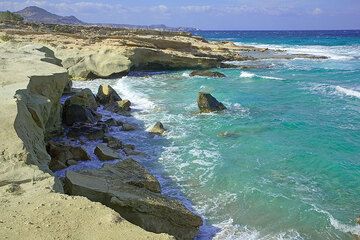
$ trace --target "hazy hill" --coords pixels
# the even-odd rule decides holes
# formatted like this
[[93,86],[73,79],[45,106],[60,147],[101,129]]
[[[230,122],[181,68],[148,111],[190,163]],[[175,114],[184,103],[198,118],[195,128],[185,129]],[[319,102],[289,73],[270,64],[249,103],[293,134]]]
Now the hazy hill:
[[35,6],[32,6],[24,8],[24,9],[14,13],[21,15],[27,23],[28,22],[44,23],[51,24],[57,24],[78,25],[82,25],[101,26],[117,28],[140,29],[151,29],[171,31],[194,31],[199,29],[184,27],[175,27],[177,28],[167,26],[162,24],[158,25],[142,25],[120,24],[116,24],[108,23],[110,24],[100,23],[86,23],[81,21],[74,16],[60,16],[49,12],[44,9]]
[[44,23],[53,24],[68,24],[72,25],[85,24],[74,16],[60,16],[49,12],[44,9],[34,6],[29,6],[17,12],[16,13],[20,15],[24,18],[25,21],[30,22]]

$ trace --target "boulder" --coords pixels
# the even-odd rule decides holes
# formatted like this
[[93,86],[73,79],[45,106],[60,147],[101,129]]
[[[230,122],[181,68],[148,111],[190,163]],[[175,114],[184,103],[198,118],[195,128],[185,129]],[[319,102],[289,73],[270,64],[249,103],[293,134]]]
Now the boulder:
[[116,149],[116,150],[119,149],[123,148],[123,146],[122,142],[118,139],[112,136],[108,135],[107,135],[103,137],[103,141],[106,143],[109,148]]
[[63,112],[63,121],[66,125],[70,126],[74,124],[75,123],[94,123],[98,121],[99,117],[99,115],[91,109],[87,107],[79,105],[74,104],[64,107]]
[[161,122],[157,122],[153,127],[149,129],[149,132],[154,134],[161,135],[166,131],[166,130]]
[[220,78],[226,77],[227,76],[219,72],[214,71],[200,70],[196,70],[192,72],[191,71],[190,76],[201,76],[205,77]]
[[63,169],[71,165],[76,165],[77,161],[81,161],[90,160],[90,158],[86,151],[81,147],[75,147],[73,146],[60,143],[52,142],[54,141],[49,141],[47,144],[46,149],[48,153],[51,157],[51,160],[49,164],[49,168],[53,171],[55,171]]
[[122,100],[117,102],[119,107],[121,111],[130,111],[131,109],[130,110],[131,102],[128,100]]
[[70,106],[73,105],[78,105],[86,107],[93,110],[95,112],[98,106],[98,103],[97,103],[94,95],[90,89],[86,88],[87,89],[82,89],[82,90],[76,93],[65,101],[64,108],[65,109]]
[[68,68],[69,75],[75,79],[108,78],[118,76],[122,76],[126,74],[130,69],[131,63],[127,57],[122,55],[121,53],[109,48],[96,51],[87,52],[83,52],[84,56],[78,57],[74,57],[74,55],[68,56],[63,56],[63,63],[64,67]]
[[114,160],[119,158],[119,154],[114,150],[110,148],[105,144],[101,144],[97,145],[94,151],[94,153],[99,159],[99,160],[103,161],[110,160]]
[[110,86],[106,84],[104,84],[99,86],[97,96],[96,94],[96,99],[100,104],[105,105],[122,100],[115,90]]
[[359,215],[356,219],[356,223],[360,225],[360,217]]
[[107,125],[99,123],[95,124],[87,124],[75,123],[70,129],[67,134],[68,137],[77,139],[81,136],[84,136],[90,140],[95,140],[102,139],[107,131],[108,131],[108,129]]
[[117,120],[113,118],[110,118],[104,121],[104,122],[106,125],[111,127],[112,126],[122,126],[123,124],[122,122]]
[[133,125],[127,123],[123,123],[122,128],[123,131],[132,131],[136,130],[136,127]]
[[198,98],[197,101],[200,112],[205,113],[207,113],[217,111],[221,111],[226,109],[226,107],[209,93],[199,92]]
[[75,172],[67,171],[65,179],[65,192],[71,195],[80,195],[89,198],[90,200],[100,202],[116,211],[127,220],[141,227],[146,230],[157,233],[167,233],[174,236],[178,239],[192,239],[197,235],[199,228],[202,224],[202,219],[184,207],[179,201],[168,198],[160,194],[160,186],[156,178],[134,160],[126,160],[114,165],[105,164],[102,169]]
[[128,115],[130,110],[131,110],[130,105],[131,107],[131,102],[128,100],[120,100],[122,101],[118,101],[107,104],[105,107],[106,110],[109,111],[119,114],[126,115]]

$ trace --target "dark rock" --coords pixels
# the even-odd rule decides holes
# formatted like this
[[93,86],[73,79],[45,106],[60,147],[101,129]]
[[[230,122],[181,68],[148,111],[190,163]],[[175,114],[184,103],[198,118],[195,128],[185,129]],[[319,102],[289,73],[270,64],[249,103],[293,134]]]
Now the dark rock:
[[220,102],[215,99],[211,94],[207,93],[199,92],[198,98],[197,101],[200,112],[205,113],[207,113],[217,111],[221,111],[226,109],[226,107]]
[[125,122],[122,126],[122,130],[125,131],[131,131],[136,130],[136,127],[133,125],[126,123]]
[[72,195],[78,195],[86,197],[93,201],[100,202],[120,213],[122,217],[148,231],[159,233],[167,233],[174,236],[178,239],[192,239],[197,235],[199,228],[202,224],[202,219],[194,214],[183,206],[179,201],[170,199],[160,194],[160,186],[155,177],[151,175],[148,171],[136,162],[132,160],[126,160],[114,165],[107,164],[101,169],[78,172],[67,171],[65,179],[65,193]]
[[108,119],[104,122],[104,123],[109,126],[121,126],[124,124],[120,121],[116,120],[112,118]]
[[96,99],[100,104],[105,105],[122,100],[115,90],[110,86],[105,84],[99,86],[98,92],[96,96]]
[[75,147],[70,145],[66,145],[61,143],[57,143],[52,141],[49,141],[46,147],[47,151],[51,157],[51,160],[49,164],[49,168],[53,171],[55,171],[63,169],[71,165],[73,165],[77,163],[77,161],[81,161],[90,160],[90,158],[86,151],[81,147]]
[[72,93],[72,85],[73,85],[71,80],[70,79],[64,89],[63,94],[67,94]]
[[192,72],[191,71],[190,76],[202,76],[206,77],[221,78],[226,77],[225,75],[219,72],[216,72],[204,70],[197,70]]
[[128,100],[120,100],[122,101],[118,101],[110,103],[105,106],[105,110],[110,111],[115,113],[124,115],[128,115],[130,110],[131,110],[130,105],[131,107],[131,102]]
[[107,127],[104,123],[103,125],[98,123],[99,124],[81,124],[77,123],[72,126],[67,134],[68,137],[73,138],[79,138],[80,136],[84,136],[90,140],[95,140],[102,139],[107,131],[108,131]]
[[94,111],[96,111],[98,104],[96,101],[95,97],[92,92],[91,90],[86,88],[87,89],[82,89],[81,91],[76,93],[65,101],[64,108],[67,108],[68,106],[75,105],[79,105],[90,109]]
[[115,149],[117,149],[115,150],[123,148],[123,146],[122,142],[118,139],[112,136],[108,135],[106,135],[105,137],[104,135],[103,141],[108,144],[106,145],[110,148]]
[[157,122],[149,131],[151,133],[159,135],[162,135],[166,130],[161,122]]
[[77,105],[74,105],[76,104],[64,107],[63,112],[63,121],[66,125],[70,126],[74,124],[75,123],[94,123],[98,121],[99,117],[99,115],[89,108],[83,106]]
[[94,153],[99,159],[100,160],[104,161],[109,160],[114,160],[119,158],[119,157],[118,153],[114,150],[110,148],[105,144],[100,144],[98,145],[97,145],[94,151]]
[[121,110],[122,111],[130,111],[131,109],[130,110],[131,102],[128,100],[122,100],[117,102],[119,107]]

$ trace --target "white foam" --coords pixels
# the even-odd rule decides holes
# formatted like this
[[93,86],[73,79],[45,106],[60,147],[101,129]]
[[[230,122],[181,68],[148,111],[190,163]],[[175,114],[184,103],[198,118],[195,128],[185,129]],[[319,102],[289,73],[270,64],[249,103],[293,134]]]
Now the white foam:
[[248,72],[242,71],[240,75],[241,78],[252,78],[256,76],[255,74]]
[[320,209],[314,205],[312,205],[314,210],[317,212],[324,214],[328,217],[329,220],[331,225],[336,229],[342,232],[346,233],[350,233],[354,235],[360,236],[360,225],[354,225],[354,226],[341,223],[341,222],[336,219],[327,211]]
[[244,71],[242,71],[240,75],[241,78],[254,78],[256,77],[266,79],[279,80],[283,80],[285,79],[281,78],[269,76],[256,75],[256,74]]
[[190,73],[188,72],[184,72],[183,74],[182,72],[182,77],[189,78],[190,77]]
[[255,240],[259,238],[260,236],[259,232],[255,230],[251,230],[246,227],[242,227],[238,225],[233,223],[233,219],[229,218],[231,219],[229,219],[218,224],[213,225],[221,229],[221,231],[212,239],[217,240],[235,240],[239,239],[244,240]]
[[142,92],[134,90],[130,82],[132,80],[127,77],[123,77],[123,78],[117,80],[113,86],[113,87],[120,95],[123,99],[130,99],[132,103],[134,103],[135,108],[143,111],[152,110],[156,108],[156,104],[150,100],[149,100],[147,95]]
[[347,96],[356,97],[356,98],[360,98],[360,92],[355,90],[345,88],[338,86],[337,87],[336,85],[335,90],[338,92]]
[[359,57],[360,47],[359,45],[345,46],[331,46],[309,45],[286,45],[266,44],[262,44],[252,43],[250,44],[238,42],[235,44],[240,45],[245,45],[263,48],[268,48],[272,50],[282,50],[286,51],[291,54],[308,54],[321,56],[325,56],[333,60],[340,60],[342,61],[351,60]]

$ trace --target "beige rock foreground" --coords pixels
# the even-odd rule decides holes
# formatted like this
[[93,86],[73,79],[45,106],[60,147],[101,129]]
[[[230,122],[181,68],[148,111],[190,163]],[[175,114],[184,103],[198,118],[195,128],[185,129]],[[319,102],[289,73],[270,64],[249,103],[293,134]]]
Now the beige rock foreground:
[[119,215],[109,208],[81,197],[71,197],[61,194],[63,190],[59,180],[50,174],[48,167],[50,156],[46,153],[44,137],[60,129],[60,108],[59,99],[64,88],[68,83],[68,76],[65,69],[50,63],[58,63],[50,50],[39,45],[13,44],[1,44],[0,46],[0,171],[0,239],[25,239],[29,240],[72,239],[172,239],[168,235],[150,233],[124,220],[120,221]]

